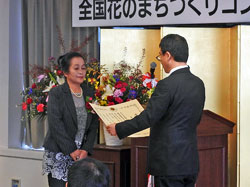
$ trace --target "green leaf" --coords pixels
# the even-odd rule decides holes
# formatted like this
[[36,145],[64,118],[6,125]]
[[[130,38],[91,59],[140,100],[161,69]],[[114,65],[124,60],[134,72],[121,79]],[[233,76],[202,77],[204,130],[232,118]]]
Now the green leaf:
[[50,72],[49,71],[49,76],[52,81],[56,84],[57,84],[57,82],[55,78],[54,78]]

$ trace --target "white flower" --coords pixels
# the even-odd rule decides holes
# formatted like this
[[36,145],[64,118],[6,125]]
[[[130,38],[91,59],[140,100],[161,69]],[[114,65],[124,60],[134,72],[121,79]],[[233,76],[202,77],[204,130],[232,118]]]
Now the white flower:
[[63,76],[61,79],[58,75],[57,77],[57,81],[59,85],[60,85],[64,84],[65,80]]
[[109,96],[113,95],[113,89],[109,86],[111,85],[106,85],[105,89],[105,93],[102,95],[102,99],[103,99],[107,96]]
[[55,84],[53,81],[50,81],[49,86],[45,86],[47,87],[42,91],[45,92],[49,92],[52,87],[56,85]]

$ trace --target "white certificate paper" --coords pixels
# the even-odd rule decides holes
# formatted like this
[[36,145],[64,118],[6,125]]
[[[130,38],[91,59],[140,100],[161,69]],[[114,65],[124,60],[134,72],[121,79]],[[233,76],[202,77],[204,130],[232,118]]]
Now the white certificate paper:
[[[110,106],[102,106],[90,103],[91,106],[98,115],[106,125],[123,122],[123,121],[131,119],[138,115],[144,110],[140,103],[135,99],[124,103],[119,104]],[[134,134],[128,137],[142,137],[149,136],[149,128]]]
[[144,110],[143,108],[137,100],[135,100],[137,99],[133,100],[119,104],[110,106],[103,106],[92,104],[90,103],[91,106],[98,115],[106,125],[123,122],[123,121],[131,119],[138,115]]

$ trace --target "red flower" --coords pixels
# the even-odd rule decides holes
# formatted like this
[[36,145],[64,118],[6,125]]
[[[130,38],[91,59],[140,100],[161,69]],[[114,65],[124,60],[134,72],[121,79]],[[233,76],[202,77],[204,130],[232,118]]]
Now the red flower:
[[27,98],[27,99],[26,103],[29,104],[31,104],[33,102],[32,98]]
[[56,72],[58,76],[62,75],[63,73],[63,71],[61,70],[57,70]]
[[144,89],[143,89],[142,92],[142,94],[144,94],[148,91]]
[[31,89],[35,89],[37,87],[35,83],[33,83],[31,87],[33,88]]
[[112,102],[114,98],[112,97],[114,96],[107,96],[107,100],[110,102]]
[[129,76],[129,79],[132,80],[135,78],[133,76]]
[[122,88],[123,84],[122,86],[122,83],[119,83],[120,81],[117,83],[116,82],[115,88],[119,89]]
[[37,105],[37,111],[40,112],[44,112],[44,104],[41,104]]
[[127,87],[129,85],[125,82],[123,82],[122,85],[123,87]]
[[52,88],[57,87],[57,85],[53,85]]
[[90,104],[88,103],[90,102],[86,102],[85,107],[86,105],[86,109],[91,110],[92,108]]
[[101,94],[98,90],[95,95],[100,98],[101,96]]
[[27,105],[24,101],[22,104],[22,110],[26,110],[27,109]]
[[115,103],[113,102],[109,102],[108,105],[109,106],[115,105]]
[[126,101],[130,101],[131,99],[128,98]]
[[134,90],[136,88],[132,85],[131,84],[130,89]]
[[116,97],[115,100],[116,102],[121,103],[124,101],[119,97]]
[[126,87],[125,89],[124,87],[120,89],[122,91],[120,92],[125,92],[126,91]]
[[152,85],[150,81],[148,84],[147,82],[147,88],[152,89]]

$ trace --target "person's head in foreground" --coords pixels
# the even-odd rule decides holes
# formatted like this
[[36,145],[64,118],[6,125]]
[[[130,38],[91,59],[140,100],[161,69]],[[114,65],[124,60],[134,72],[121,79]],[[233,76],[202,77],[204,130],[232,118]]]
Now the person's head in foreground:
[[87,157],[87,158],[77,161],[69,168],[68,175],[68,182],[66,183],[66,187],[109,187],[110,174],[109,170],[107,166],[101,162],[92,158]]

